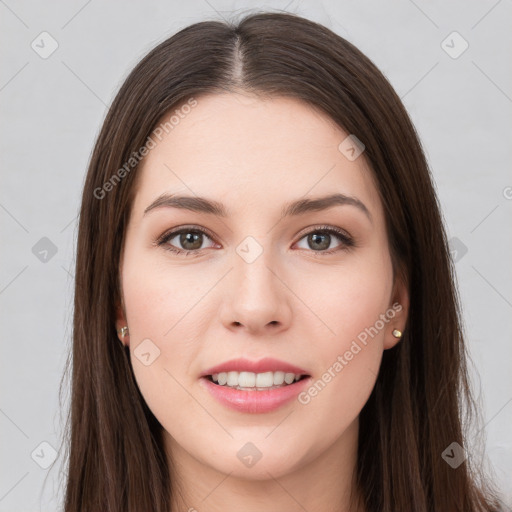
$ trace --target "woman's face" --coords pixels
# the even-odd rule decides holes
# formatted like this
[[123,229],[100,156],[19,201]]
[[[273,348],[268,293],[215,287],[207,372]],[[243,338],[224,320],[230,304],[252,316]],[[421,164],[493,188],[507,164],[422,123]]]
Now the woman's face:
[[[313,463],[328,453],[354,460],[359,415],[376,381],[383,351],[398,342],[391,331],[404,328],[408,303],[406,287],[394,282],[382,204],[361,150],[330,118],[298,100],[283,98],[264,100],[237,94],[198,96],[196,106],[181,114],[167,134],[161,130],[141,168],[120,266],[124,307],[118,309],[117,328],[128,325],[131,360],[137,383],[149,407],[163,427],[170,456],[213,470],[254,479],[277,478]],[[337,193],[339,201],[314,202]],[[179,195],[188,199],[172,205]],[[218,208],[204,207],[205,199]]]

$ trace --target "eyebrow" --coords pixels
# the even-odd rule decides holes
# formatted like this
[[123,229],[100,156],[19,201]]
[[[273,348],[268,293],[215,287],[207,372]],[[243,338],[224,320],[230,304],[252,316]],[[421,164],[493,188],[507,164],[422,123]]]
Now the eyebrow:
[[[301,215],[306,213],[325,210],[335,206],[341,206],[348,205],[356,207],[364,213],[372,223],[372,216],[365,204],[357,198],[352,196],[348,196],[340,193],[330,195],[318,198],[309,198],[301,199],[285,204],[281,212],[281,217],[296,216]],[[145,209],[144,215],[157,208],[167,207],[183,209],[195,212],[209,214],[224,218],[229,217],[229,213],[223,204],[216,201],[201,197],[195,196],[179,196],[171,194],[162,194]]]

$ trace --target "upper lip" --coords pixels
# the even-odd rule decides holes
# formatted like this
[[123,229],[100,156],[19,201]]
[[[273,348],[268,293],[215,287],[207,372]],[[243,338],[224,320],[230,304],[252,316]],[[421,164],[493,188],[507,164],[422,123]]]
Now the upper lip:
[[273,372],[282,371],[286,373],[293,373],[297,375],[307,375],[307,372],[303,369],[289,363],[272,358],[264,358],[257,361],[253,361],[242,358],[237,359],[233,359],[217,365],[202,372],[201,377],[203,377],[223,372],[236,371],[244,371],[258,373]]

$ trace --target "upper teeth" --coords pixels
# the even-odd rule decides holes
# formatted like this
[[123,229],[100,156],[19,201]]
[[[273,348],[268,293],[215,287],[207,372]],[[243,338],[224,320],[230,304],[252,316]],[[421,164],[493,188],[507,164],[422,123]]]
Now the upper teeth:
[[283,383],[290,384],[300,379],[301,375],[290,373],[286,373],[281,371],[260,373],[231,371],[229,372],[223,372],[212,375],[212,379],[220,385],[226,385],[232,387],[245,387],[268,388],[274,386],[281,386]]

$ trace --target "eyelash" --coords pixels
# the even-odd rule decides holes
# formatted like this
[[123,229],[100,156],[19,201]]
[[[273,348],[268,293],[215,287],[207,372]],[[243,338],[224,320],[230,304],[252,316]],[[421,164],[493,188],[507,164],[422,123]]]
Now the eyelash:
[[[211,239],[214,237],[205,229],[194,226],[190,226],[164,233],[155,241],[155,245],[160,246],[164,249],[176,254],[185,254],[185,256],[199,256],[204,249],[190,250],[180,249],[170,245],[168,241],[177,235],[190,232],[201,233]],[[330,255],[342,250],[348,250],[356,246],[354,239],[349,236],[342,230],[336,227],[323,225],[315,227],[311,230],[301,236],[300,240],[313,233],[327,233],[336,236],[341,241],[341,245],[333,249],[322,251],[318,251],[308,250],[316,256]]]

